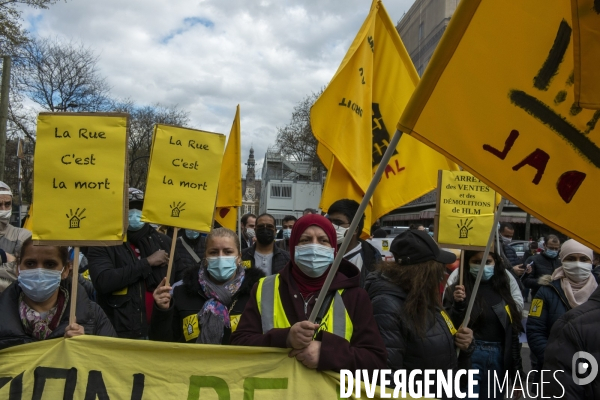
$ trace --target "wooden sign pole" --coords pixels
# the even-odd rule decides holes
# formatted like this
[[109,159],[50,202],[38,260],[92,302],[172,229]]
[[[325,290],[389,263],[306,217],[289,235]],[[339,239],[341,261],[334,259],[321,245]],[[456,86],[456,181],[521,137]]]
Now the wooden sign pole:
[[72,274],[71,300],[70,307],[69,325],[76,323],[76,313],[77,297],[78,281],[79,273],[78,271],[80,262],[79,261],[80,249],[79,245],[74,248],[74,256]]
[[459,269],[459,285],[463,286],[463,278],[465,266],[464,265],[464,254],[465,250],[461,250],[460,260]]
[[178,232],[179,228],[178,227],[174,227],[173,238],[172,237],[171,249],[169,257],[168,268],[166,278],[166,284],[170,286],[170,279],[172,268],[174,257],[175,252],[176,242],[178,236]]

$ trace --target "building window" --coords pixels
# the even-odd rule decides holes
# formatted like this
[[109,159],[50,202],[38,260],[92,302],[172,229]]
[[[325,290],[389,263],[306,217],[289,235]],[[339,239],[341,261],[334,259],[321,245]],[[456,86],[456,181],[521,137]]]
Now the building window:
[[418,35],[419,43],[423,38],[424,28],[424,24],[422,21],[419,25]]
[[290,184],[271,184],[271,198],[292,198],[292,185]]

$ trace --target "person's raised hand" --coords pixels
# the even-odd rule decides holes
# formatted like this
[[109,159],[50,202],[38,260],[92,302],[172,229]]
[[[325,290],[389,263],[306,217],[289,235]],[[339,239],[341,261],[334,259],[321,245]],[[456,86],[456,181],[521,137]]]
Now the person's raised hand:
[[154,291],[153,296],[155,302],[159,308],[165,310],[170,307],[171,296],[170,292],[172,289],[172,287],[166,284],[166,276]]
[[157,267],[167,265],[169,260],[168,254],[163,250],[158,250],[148,257],[147,258],[148,263],[153,267]]
[[464,285],[458,285],[455,287],[454,296],[454,301],[457,302],[461,302],[465,300],[466,298],[465,288]]
[[308,346],[311,342],[315,331],[319,326],[318,324],[314,324],[306,320],[297,323],[293,325],[290,329],[287,339],[287,347],[295,349],[302,349]]
[[517,276],[521,276],[525,272],[525,268],[522,268],[523,264],[520,264],[513,267],[513,271]]
[[308,368],[312,369],[316,369],[319,363],[321,343],[320,341],[311,341],[309,345],[302,349],[294,349],[289,353],[289,357],[294,357],[304,365]]

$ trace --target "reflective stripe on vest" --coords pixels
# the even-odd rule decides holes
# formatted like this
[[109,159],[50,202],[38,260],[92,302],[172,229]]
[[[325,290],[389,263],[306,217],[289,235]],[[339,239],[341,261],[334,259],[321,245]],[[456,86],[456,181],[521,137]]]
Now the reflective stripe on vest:
[[[291,326],[288,320],[279,295],[279,274],[260,279],[256,294],[256,298],[261,318],[263,334],[274,328],[287,328]],[[341,295],[344,290],[338,290],[316,333],[323,331],[329,332],[346,339],[350,341],[353,331],[353,325],[345,306]]]

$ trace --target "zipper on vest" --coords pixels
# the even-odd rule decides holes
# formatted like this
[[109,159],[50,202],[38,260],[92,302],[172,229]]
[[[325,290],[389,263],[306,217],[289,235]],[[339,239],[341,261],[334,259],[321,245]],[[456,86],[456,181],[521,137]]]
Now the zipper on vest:
[[304,300],[304,296],[301,294],[300,294],[303,300],[304,304],[304,309],[305,317],[307,314],[307,308],[309,303],[314,296],[315,295],[311,295],[307,300]]

